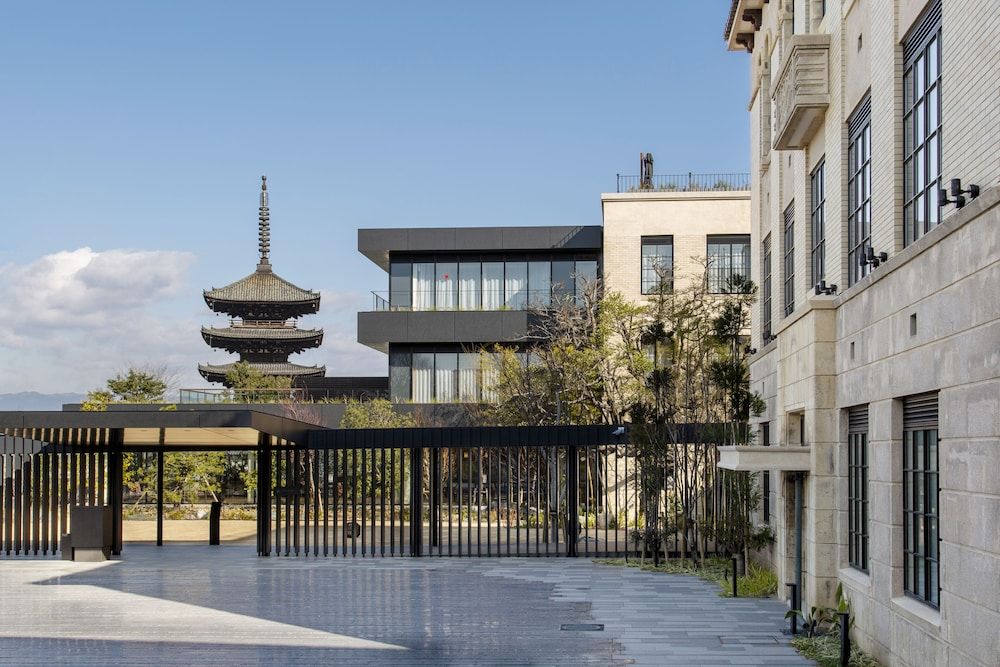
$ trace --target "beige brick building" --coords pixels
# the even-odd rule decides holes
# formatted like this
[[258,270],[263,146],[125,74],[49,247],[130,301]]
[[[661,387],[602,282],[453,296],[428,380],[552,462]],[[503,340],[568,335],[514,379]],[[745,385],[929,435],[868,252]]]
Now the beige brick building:
[[[605,290],[621,293],[628,299],[638,301],[654,291],[659,275],[672,276],[675,289],[682,289],[695,279],[701,279],[708,262],[710,288],[719,291],[725,288],[727,275],[738,274],[748,277],[750,269],[750,194],[748,190],[735,189],[738,185],[727,182],[715,190],[606,193],[601,195],[603,219],[603,246],[602,267]],[[660,267],[659,273],[652,267]]]
[[[752,270],[763,294],[753,322],[751,384],[766,400],[768,410],[756,421],[763,450],[724,454],[726,467],[769,470],[766,515],[779,536],[770,557],[782,581],[803,581],[803,607],[832,603],[836,586],[842,583],[856,616],[855,641],[886,664],[906,665],[999,665],[1000,657],[1000,45],[1000,5],[990,0],[733,0],[726,35],[730,49],[750,51]],[[978,197],[966,191],[964,208],[939,196],[953,178],[979,187]],[[794,478],[802,479],[801,569],[796,565]],[[819,295],[815,284],[837,287]]]

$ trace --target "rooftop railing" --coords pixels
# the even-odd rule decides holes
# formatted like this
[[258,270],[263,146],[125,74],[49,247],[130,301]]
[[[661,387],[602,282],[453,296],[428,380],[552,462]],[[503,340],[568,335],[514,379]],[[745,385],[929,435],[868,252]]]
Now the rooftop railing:
[[697,174],[688,172],[687,174],[653,175],[648,182],[643,182],[642,177],[637,175],[625,175],[617,174],[617,193],[656,192],[700,192],[723,191],[745,191],[750,189],[750,173]]

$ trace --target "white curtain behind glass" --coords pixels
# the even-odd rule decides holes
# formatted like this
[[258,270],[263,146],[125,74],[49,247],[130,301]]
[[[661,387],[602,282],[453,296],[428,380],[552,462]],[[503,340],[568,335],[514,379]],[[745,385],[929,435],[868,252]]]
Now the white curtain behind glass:
[[502,262],[484,262],[482,265],[482,284],[483,288],[482,299],[482,306],[483,310],[499,310],[503,302],[503,288],[504,266]]
[[434,306],[434,269],[435,267],[433,263],[413,263],[413,304],[412,308],[415,310],[431,310]]
[[435,397],[438,402],[454,402],[457,394],[456,377],[458,366],[458,357],[457,353],[436,353],[435,358]]
[[496,353],[484,353],[480,354],[480,362],[482,366],[481,380],[482,390],[482,400],[489,402],[496,402],[497,396],[495,385],[499,378],[499,370],[500,356]]
[[439,262],[436,266],[436,301],[435,306],[437,310],[455,310],[457,303],[458,279],[457,274],[458,268],[457,263],[451,262]]
[[459,263],[459,308],[462,310],[478,310],[480,307],[481,289],[481,270],[479,262]]
[[506,272],[504,284],[505,288],[505,303],[506,307],[512,310],[525,310],[527,302],[527,262],[506,262]]
[[528,271],[529,307],[536,308],[546,308],[550,305],[551,299],[551,263],[547,261],[540,262],[530,262],[528,266]]
[[477,353],[460,353],[458,361],[459,365],[459,388],[458,392],[460,401],[467,402],[474,402],[478,400],[478,391],[479,359],[480,355]]
[[413,393],[412,401],[416,403],[428,403],[432,402],[434,395],[434,353],[413,353],[413,369],[412,373]]

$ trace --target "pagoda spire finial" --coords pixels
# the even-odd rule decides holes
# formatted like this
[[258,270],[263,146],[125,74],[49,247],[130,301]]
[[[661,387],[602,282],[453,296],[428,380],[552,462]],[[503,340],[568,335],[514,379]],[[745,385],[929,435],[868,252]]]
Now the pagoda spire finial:
[[266,271],[270,271],[269,253],[270,239],[269,216],[268,198],[266,182],[266,176],[262,176],[259,212],[259,245],[260,259],[257,270]]

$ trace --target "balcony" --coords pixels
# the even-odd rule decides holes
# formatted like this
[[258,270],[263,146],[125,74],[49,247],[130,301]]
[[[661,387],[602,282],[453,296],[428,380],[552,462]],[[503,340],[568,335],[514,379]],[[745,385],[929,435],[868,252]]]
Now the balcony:
[[656,192],[680,192],[745,191],[750,190],[750,173],[693,174],[653,175],[648,181],[643,181],[642,176],[617,174],[617,193]]
[[792,35],[786,42],[787,48],[772,95],[774,102],[775,121],[773,129],[774,150],[803,150],[821,125],[829,102],[829,52],[830,36],[823,34]]

